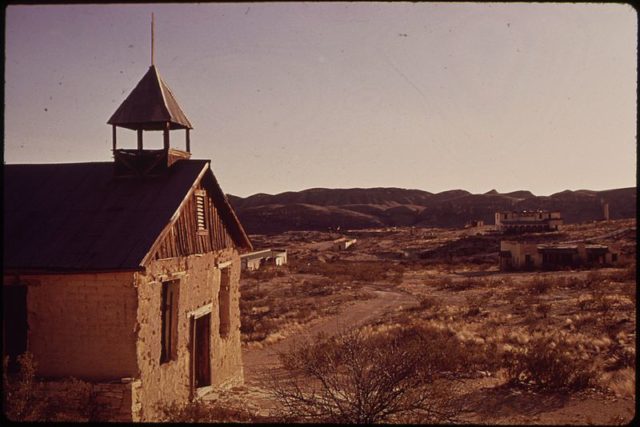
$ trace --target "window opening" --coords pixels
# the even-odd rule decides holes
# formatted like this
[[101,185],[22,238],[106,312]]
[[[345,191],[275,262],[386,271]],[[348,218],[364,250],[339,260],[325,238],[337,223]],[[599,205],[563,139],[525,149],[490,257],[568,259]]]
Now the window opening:
[[178,300],[179,280],[173,280],[162,283],[161,320],[162,327],[161,336],[162,343],[161,350],[161,358],[160,363],[165,363],[176,359],[177,355],[178,316]]
[[218,295],[219,315],[219,335],[224,338],[228,336],[230,331],[230,279],[230,267],[226,267],[221,269],[221,273],[220,286]]

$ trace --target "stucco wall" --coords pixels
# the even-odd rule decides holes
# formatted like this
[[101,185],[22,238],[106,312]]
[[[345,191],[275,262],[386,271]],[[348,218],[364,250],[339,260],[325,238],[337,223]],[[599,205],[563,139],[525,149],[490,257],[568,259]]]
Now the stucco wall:
[[[153,261],[144,272],[135,274],[139,296],[138,319],[139,329],[138,333],[137,354],[140,371],[140,387],[136,394],[136,398],[142,406],[141,421],[153,421],[157,419],[157,405],[175,401],[185,403],[191,395],[191,365],[190,318],[194,311],[208,304],[212,304],[210,346],[212,387],[241,383],[243,379],[240,339],[239,293],[240,259],[237,251],[229,249],[219,252]],[[161,318],[162,282],[179,278],[177,353],[177,359],[161,364]],[[221,274],[217,265],[231,260],[231,302],[230,333],[222,340],[219,335],[218,295]]]
[[38,374],[47,377],[64,377],[73,376],[80,379],[96,381],[111,380],[134,376],[137,372],[136,362],[135,329],[137,309],[137,298],[133,283],[133,273],[102,273],[92,274],[30,275],[16,278],[17,282],[27,285],[28,350],[33,353],[38,369]]

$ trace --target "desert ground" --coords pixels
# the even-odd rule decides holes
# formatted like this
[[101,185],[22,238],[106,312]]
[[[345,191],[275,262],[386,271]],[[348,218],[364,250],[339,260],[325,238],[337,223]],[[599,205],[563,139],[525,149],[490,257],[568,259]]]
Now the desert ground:
[[[565,242],[589,239],[605,244],[614,242],[622,246],[626,261],[614,268],[521,272],[501,272],[498,267],[499,242],[503,238],[486,227],[460,229],[406,228],[316,232],[288,232],[276,235],[251,235],[255,248],[286,248],[289,259],[287,265],[243,272],[241,282],[241,312],[245,385],[206,396],[207,403],[229,408],[238,408],[250,414],[249,420],[277,420],[279,404],[272,392],[274,381],[287,374],[278,355],[308,340],[319,340],[347,330],[359,329],[371,332],[419,327],[447,335],[447,355],[450,360],[444,379],[455,385],[448,397],[456,412],[446,423],[624,425],[635,416],[636,282],[636,220],[631,219],[566,225],[559,232],[530,234],[521,238],[543,242]],[[358,241],[346,250],[338,250],[332,242],[344,237]],[[549,358],[561,363],[561,373]]]

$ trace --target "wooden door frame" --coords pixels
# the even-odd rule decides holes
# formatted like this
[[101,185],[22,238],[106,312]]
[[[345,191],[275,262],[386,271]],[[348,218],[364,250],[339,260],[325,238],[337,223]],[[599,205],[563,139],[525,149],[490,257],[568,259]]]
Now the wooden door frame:
[[[192,398],[197,395],[202,394],[198,391],[211,386],[212,382],[211,351],[211,336],[209,339],[209,365],[210,385],[202,387],[196,387],[196,377],[197,373],[196,358],[197,349],[196,334],[196,321],[204,316],[209,315],[211,320],[213,304],[211,303],[194,310],[188,314],[189,320],[189,375],[190,393]],[[211,324],[209,333],[211,334]]]

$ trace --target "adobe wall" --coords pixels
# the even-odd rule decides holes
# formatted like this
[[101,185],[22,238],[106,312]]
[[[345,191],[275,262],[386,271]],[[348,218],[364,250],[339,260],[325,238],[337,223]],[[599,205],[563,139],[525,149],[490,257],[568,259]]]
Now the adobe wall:
[[101,381],[132,377],[137,373],[135,335],[137,307],[137,298],[133,283],[133,273],[115,273],[40,275],[22,276],[12,279],[27,286],[28,349],[33,355],[38,368],[38,375],[59,378],[71,376],[84,380]]
[[[242,383],[243,379],[240,338],[239,286],[241,264],[239,253],[231,248],[219,252],[153,261],[148,266],[145,273],[135,273],[139,296],[138,319],[139,324],[137,354],[140,371],[140,387],[134,398],[141,408],[140,421],[156,421],[159,414],[156,405],[173,402],[186,403],[191,396],[190,375],[191,365],[190,318],[193,311],[212,303],[210,347],[212,386],[216,387]],[[160,364],[161,350],[161,315],[162,281],[179,279],[177,353],[175,360]],[[219,335],[218,294],[221,274],[217,265],[231,260],[231,303],[230,332],[223,340]]]
[[540,267],[541,263],[541,257],[538,252],[536,244],[508,241],[501,241],[500,246],[500,251],[507,251],[511,253],[511,268],[516,269],[524,268],[526,264],[526,255],[530,256],[532,264],[532,267]]

